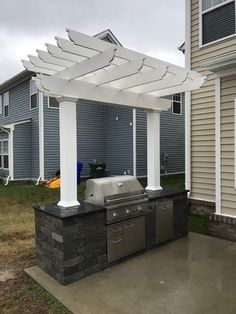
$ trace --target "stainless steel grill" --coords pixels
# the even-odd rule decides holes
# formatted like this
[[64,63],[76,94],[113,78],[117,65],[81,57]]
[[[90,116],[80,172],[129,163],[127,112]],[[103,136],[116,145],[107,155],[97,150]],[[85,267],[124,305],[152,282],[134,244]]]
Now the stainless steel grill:
[[110,177],[87,180],[85,196],[86,201],[105,206],[107,210],[106,218],[107,228],[107,247],[108,263],[112,262],[120,258],[145,248],[145,219],[144,215],[148,200],[143,188],[137,179],[131,176],[118,176],[114,177]]
[[100,205],[106,206],[107,210],[107,223],[118,221],[133,217],[144,213],[146,207],[145,205],[148,200],[145,198],[146,194],[143,188],[137,179],[131,176],[116,176],[114,177],[108,177],[95,179],[91,179],[87,180],[86,186],[85,197],[86,201]]

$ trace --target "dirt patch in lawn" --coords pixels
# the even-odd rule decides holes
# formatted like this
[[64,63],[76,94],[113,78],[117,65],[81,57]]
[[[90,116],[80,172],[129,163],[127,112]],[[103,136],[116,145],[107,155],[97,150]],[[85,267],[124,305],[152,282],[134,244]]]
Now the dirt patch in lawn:
[[27,313],[32,313],[36,314],[41,313],[59,313],[63,314],[70,313],[66,308],[47,292],[24,273],[24,269],[35,265],[35,245],[34,222],[34,213],[32,208],[32,204],[38,204],[46,201],[51,202],[58,200],[58,191],[47,189],[43,187],[38,187],[28,184],[21,185],[17,184],[11,184],[7,186],[0,185],[0,313],[22,314]]

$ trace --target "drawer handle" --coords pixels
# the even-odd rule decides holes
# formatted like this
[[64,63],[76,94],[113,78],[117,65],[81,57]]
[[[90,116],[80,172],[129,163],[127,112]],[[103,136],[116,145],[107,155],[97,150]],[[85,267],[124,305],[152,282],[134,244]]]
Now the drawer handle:
[[115,244],[121,242],[123,242],[123,239],[118,239],[116,240],[112,240],[112,243]]
[[127,224],[123,227],[128,228],[130,228],[136,226],[133,224]]
[[122,228],[114,228],[110,230],[113,232],[122,231]]

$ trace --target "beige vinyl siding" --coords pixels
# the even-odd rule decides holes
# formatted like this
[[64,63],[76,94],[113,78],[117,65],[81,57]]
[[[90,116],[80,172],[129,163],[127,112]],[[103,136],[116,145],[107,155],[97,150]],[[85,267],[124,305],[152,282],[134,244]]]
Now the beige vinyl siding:
[[236,191],[234,187],[234,100],[236,97],[236,76],[231,77],[222,79],[221,84],[221,153],[222,151],[221,160],[221,186],[222,214],[232,215],[236,216]]
[[[191,13],[191,68],[208,77],[207,83],[199,90],[192,92],[191,101],[191,182],[191,197],[204,200],[215,201],[215,81],[212,73],[200,67],[200,62],[208,58],[212,57],[235,50],[236,42],[236,37],[232,39],[219,42],[219,43],[200,48],[199,45],[199,0],[192,0]],[[226,128],[221,132],[230,132],[230,128],[227,123],[231,121],[231,117],[229,115],[222,118],[223,127]],[[226,151],[231,149],[230,147],[225,147]],[[229,133],[221,133],[224,134],[229,135]],[[227,140],[224,144],[227,146]],[[230,176],[228,172],[226,176]]]

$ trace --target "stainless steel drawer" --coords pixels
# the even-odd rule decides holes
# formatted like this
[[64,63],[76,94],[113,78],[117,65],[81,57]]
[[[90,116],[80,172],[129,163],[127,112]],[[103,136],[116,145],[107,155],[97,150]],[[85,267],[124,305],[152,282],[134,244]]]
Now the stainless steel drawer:
[[133,219],[131,219],[124,223],[124,255],[127,255],[136,252],[145,248],[145,220],[144,215],[140,217]]
[[107,242],[108,258],[108,262],[111,262],[116,260],[122,257],[123,256],[124,240],[124,231],[123,224],[114,224],[114,225],[107,227]]

